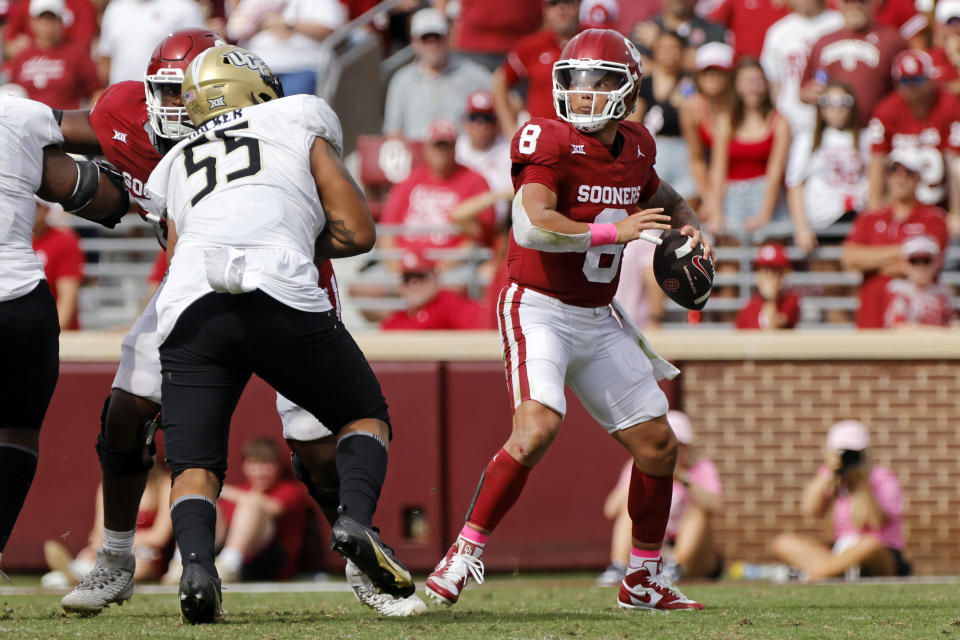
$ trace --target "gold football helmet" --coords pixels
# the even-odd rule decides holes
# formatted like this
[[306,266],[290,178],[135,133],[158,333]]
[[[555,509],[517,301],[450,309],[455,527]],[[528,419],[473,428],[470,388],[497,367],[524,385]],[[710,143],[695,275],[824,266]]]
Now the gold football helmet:
[[247,50],[233,45],[221,45],[205,50],[191,62],[184,73],[181,89],[185,107],[194,126],[198,126],[223,113],[283,97],[282,84],[260,57]]

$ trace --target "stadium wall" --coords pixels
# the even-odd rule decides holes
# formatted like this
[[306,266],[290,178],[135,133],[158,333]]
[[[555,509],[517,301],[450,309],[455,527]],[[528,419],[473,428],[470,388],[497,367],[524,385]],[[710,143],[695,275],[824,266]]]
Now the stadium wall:
[[[718,537],[726,559],[769,562],[769,538],[782,529],[827,534],[820,523],[797,515],[800,488],[820,463],[826,429],[836,420],[853,417],[863,420],[871,430],[873,460],[898,472],[904,491],[907,555],[921,575],[960,573],[960,549],[951,538],[960,532],[960,432],[953,424],[960,411],[960,334],[952,331],[878,332],[737,333],[694,331],[653,333],[648,336],[661,353],[679,363],[684,373],[666,388],[673,404],[690,414],[696,431],[696,452],[716,461],[725,487],[726,508],[718,521]],[[429,570],[459,528],[483,466],[509,433],[510,413],[496,336],[488,332],[415,334],[382,333],[357,336],[380,379],[391,408],[395,437],[377,524],[412,570]],[[568,394],[569,414],[549,455],[531,476],[523,496],[498,531],[486,559],[491,571],[602,567],[608,560],[609,523],[601,515],[601,504],[627,459],[624,451],[591,421],[573,394]],[[93,520],[92,502],[99,473],[93,446],[100,408],[115,371],[120,335],[105,333],[79,333],[63,335],[61,377],[42,434],[40,471],[3,560],[11,570],[42,569],[42,541],[57,538],[75,551],[82,547]],[[237,479],[242,442],[255,433],[280,434],[271,389],[255,378],[246,391],[233,421],[228,481]],[[339,568],[339,560],[326,550],[324,525],[313,553],[317,567]]]

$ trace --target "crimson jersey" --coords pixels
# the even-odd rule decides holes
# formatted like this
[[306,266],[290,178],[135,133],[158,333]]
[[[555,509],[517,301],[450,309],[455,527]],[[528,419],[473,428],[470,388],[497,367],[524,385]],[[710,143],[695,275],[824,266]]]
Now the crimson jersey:
[[960,98],[944,90],[938,90],[934,104],[929,113],[918,119],[899,92],[894,92],[878,104],[868,127],[868,134],[872,152],[887,154],[895,147],[915,147],[922,152],[925,160],[917,195],[918,199],[927,204],[937,204],[945,201],[947,193],[946,184],[947,173],[944,156],[944,151],[960,151]]
[[153,136],[149,129],[144,83],[137,81],[124,81],[112,85],[106,89],[90,113],[89,120],[105,157],[121,172],[130,195],[143,207],[148,197],[144,187],[153,169],[163,157],[154,145]]
[[[620,147],[617,155],[595,137],[584,134],[564,121],[534,118],[518,131],[511,143],[512,172],[515,190],[530,182],[545,185],[557,194],[557,210],[575,221],[589,223],[615,223],[638,209],[637,203],[652,198],[661,182],[653,167],[655,160],[655,144],[652,136],[641,123],[620,122],[615,148]],[[507,261],[510,280],[521,286],[531,288],[576,306],[595,307],[609,304],[617,290],[623,244],[596,246],[585,253],[548,253],[519,246],[511,232]]]

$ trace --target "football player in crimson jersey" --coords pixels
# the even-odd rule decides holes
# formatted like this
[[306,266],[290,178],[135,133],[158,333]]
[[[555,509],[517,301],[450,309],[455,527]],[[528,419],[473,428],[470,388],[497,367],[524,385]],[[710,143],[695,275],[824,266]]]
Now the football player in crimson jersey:
[[[156,415],[160,410],[160,365],[156,332],[157,319],[155,306],[158,290],[122,342],[120,365],[103,410],[97,448],[103,473],[104,515],[104,548],[98,552],[97,565],[62,602],[64,610],[86,614],[97,613],[110,603],[129,599],[133,591],[133,544],[138,508],[152,460],[148,450]],[[141,205],[141,215],[153,224],[161,245],[166,245],[165,222],[142,211],[148,197],[144,188],[151,172],[170,148],[193,130],[179,93],[185,68],[200,52],[224,42],[215,33],[201,29],[183,29],[170,34],[154,49],[143,82],[119,82],[106,89],[92,111],[63,111],[60,125],[69,151],[103,155],[121,171],[131,196]],[[331,524],[336,520],[337,476],[335,462],[336,447],[330,432],[309,413],[278,395],[277,404],[287,440],[293,451],[295,469]],[[362,573],[347,565],[347,578],[360,600],[385,615],[409,615],[426,609],[418,598],[400,599],[376,592]],[[328,289],[333,306],[339,311],[337,285],[329,259],[318,265],[321,285]]]
[[[520,495],[531,468],[541,459],[559,430],[565,411],[564,382],[574,390],[590,414],[635,457],[629,493],[633,543],[630,566],[619,593],[619,605],[626,608],[702,609],[702,605],[683,596],[662,571],[660,552],[670,508],[678,442],[665,418],[669,405],[656,380],[680,373],[655,354],[622,311],[611,307],[624,245],[655,229],[680,228],[693,245],[701,241],[698,219],[688,204],[654,172],[655,148],[653,138],[641,124],[622,120],[635,108],[640,76],[640,54],[631,42],[613,30],[589,30],[580,33],[567,44],[553,69],[555,107],[559,120],[534,118],[518,131],[512,142],[513,175],[516,192],[508,259],[510,282],[500,295],[499,323],[508,384],[515,410],[511,436],[486,467],[459,537],[427,580],[427,595],[445,604],[454,604],[471,577],[479,582],[483,579],[482,555],[487,538]],[[704,243],[704,256],[711,256],[710,247]]]

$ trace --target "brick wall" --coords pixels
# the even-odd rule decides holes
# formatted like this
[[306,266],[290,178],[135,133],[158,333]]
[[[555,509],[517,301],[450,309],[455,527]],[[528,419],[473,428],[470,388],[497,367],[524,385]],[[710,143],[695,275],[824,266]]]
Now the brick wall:
[[837,420],[859,418],[871,430],[871,460],[897,472],[904,491],[906,554],[917,574],[954,574],[960,571],[960,467],[960,432],[955,423],[960,413],[960,361],[752,361],[685,361],[681,378],[683,407],[693,421],[696,437],[696,455],[710,457],[717,465],[723,482],[726,507],[718,523],[718,535],[725,558],[759,562],[772,562],[768,543],[777,532],[788,530],[823,536],[823,522],[799,515],[800,490],[824,459],[823,446],[827,429]]

